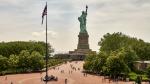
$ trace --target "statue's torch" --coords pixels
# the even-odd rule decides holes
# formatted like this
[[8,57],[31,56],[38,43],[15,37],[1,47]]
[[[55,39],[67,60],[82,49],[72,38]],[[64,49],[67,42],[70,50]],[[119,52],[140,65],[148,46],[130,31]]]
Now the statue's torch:
[[87,12],[88,6],[86,4],[86,14]]

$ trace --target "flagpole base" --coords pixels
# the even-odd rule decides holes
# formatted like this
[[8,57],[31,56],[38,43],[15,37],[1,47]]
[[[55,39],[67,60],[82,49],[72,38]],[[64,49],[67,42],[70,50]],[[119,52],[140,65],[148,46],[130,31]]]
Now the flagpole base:
[[46,82],[51,81],[58,81],[58,78],[57,77],[52,75],[50,76],[46,75],[44,79],[42,80]]

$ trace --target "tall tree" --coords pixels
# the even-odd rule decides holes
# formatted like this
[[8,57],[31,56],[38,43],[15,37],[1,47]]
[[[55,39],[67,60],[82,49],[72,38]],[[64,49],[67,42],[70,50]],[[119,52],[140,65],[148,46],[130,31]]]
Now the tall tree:
[[150,58],[150,43],[144,42],[143,40],[131,37],[126,35],[119,32],[111,34],[108,34],[110,33],[105,34],[101,40],[101,42],[100,40],[98,44],[100,47],[100,52],[103,51],[108,53],[109,54],[113,51],[119,50],[119,49],[123,47],[127,49],[133,49],[131,50],[135,51],[136,55],[138,56],[140,60],[149,60]]
[[23,72],[28,70],[29,69],[31,65],[29,63],[33,60],[30,59],[30,55],[29,51],[25,50],[24,50],[20,52],[19,56],[19,60],[18,67],[22,69]]
[[17,71],[19,60],[19,56],[14,55],[10,55],[9,59],[8,60],[8,65],[10,66],[8,66],[10,70],[14,70]]
[[[12,42],[1,42],[0,45],[0,55],[2,55],[6,57],[8,57],[13,54],[15,55],[19,55],[19,53],[23,50],[27,50],[31,53],[34,51],[36,51],[40,53],[41,55],[45,55],[45,50],[46,52],[45,48],[46,50],[45,46],[45,42],[39,41],[38,42],[34,41],[16,41]],[[50,44],[48,44],[48,53],[54,52],[53,51],[53,50]]]
[[9,60],[5,57],[1,55],[0,56],[0,72],[3,71],[5,71],[6,70],[8,65],[8,61],[6,60]]
[[121,57],[117,56],[115,55],[117,54],[110,54],[112,55],[108,57],[106,62],[106,66],[109,74],[115,78],[119,75],[122,74],[127,74],[129,72],[129,68],[128,67],[122,59]]
[[44,68],[44,58],[39,52],[33,51],[31,54],[30,60],[32,60],[28,63],[30,63],[30,66],[32,70],[40,70]]

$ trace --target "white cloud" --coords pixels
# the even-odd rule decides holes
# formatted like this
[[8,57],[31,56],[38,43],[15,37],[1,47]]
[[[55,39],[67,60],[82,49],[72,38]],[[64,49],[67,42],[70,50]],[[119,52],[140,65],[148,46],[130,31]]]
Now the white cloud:
[[[46,32],[44,29],[43,31],[37,32],[32,32],[32,36],[37,37],[41,37],[45,36]],[[57,33],[53,31],[49,31],[48,29],[47,33],[49,37],[50,36],[52,38],[56,38],[57,34]]]
[[41,33],[39,32],[32,32],[32,35],[36,37],[42,36],[41,35]]
[[1,0],[0,2],[4,4],[4,3],[11,4],[16,4],[20,2],[21,1],[23,0]]

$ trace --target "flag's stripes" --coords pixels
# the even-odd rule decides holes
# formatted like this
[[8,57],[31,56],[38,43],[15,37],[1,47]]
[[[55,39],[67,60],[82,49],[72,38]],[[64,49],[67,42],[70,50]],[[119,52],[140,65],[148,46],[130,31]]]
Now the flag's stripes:
[[42,16],[42,23],[43,25],[44,16],[47,15],[47,3],[43,11]]

